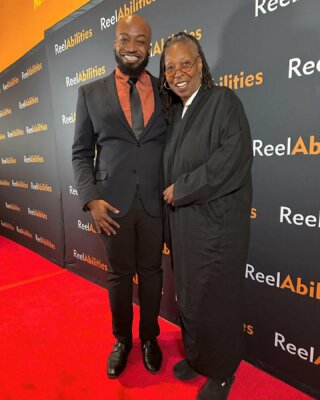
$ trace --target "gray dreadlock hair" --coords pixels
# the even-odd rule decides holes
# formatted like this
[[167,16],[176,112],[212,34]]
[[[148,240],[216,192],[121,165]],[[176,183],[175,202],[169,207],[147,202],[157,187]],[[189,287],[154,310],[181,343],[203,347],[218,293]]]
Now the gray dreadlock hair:
[[160,62],[159,87],[159,91],[162,104],[162,109],[165,115],[166,120],[170,122],[173,112],[174,105],[180,101],[178,96],[171,91],[167,90],[164,85],[166,81],[165,70],[165,54],[167,49],[174,44],[178,42],[191,43],[195,44],[198,50],[199,55],[201,58],[203,67],[202,68],[202,86],[206,88],[210,88],[214,87],[214,86],[210,70],[202,49],[197,39],[193,36],[187,33],[183,32],[179,32],[166,40],[161,57]]

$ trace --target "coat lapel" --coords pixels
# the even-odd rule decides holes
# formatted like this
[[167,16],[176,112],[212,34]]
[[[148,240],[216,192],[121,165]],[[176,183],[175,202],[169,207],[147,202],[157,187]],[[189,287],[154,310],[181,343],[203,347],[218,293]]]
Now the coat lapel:
[[203,97],[205,90],[201,87],[198,93],[187,110],[183,118],[181,119],[183,108],[182,103],[177,103],[174,110],[173,121],[171,127],[171,141],[169,145],[168,175],[171,185],[173,178],[172,173],[175,163],[177,159],[177,155],[185,137],[187,136],[190,123],[193,119],[194,113],[197,109],[197,105]]
[[[193,100],[191,104],[187,109],[185,114],[179,125],[179,132],[181,132],[179,143],[179,147],[180,146],[188,132],[188,127],[190,123],[193,119],[194,113],[196,112],[198,103],[200,102],[203,97],[203,95],[206,91],[206,89],[201,86],[196,96]],[[179,107],[179,113],[178,117],[176,114],[176,117],[181,118],[183,106],[181,109]]]

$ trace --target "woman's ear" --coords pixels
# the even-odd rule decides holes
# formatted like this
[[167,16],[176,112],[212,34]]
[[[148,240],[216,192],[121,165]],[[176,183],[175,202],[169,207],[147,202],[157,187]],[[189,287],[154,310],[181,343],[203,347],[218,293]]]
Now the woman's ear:
[[202,73],[203,68],[203,64],[201,58],[198,59],[201,61],[198,61],[198,65],[197,63],[199,74],[200,72],[201,79],[203,74]]

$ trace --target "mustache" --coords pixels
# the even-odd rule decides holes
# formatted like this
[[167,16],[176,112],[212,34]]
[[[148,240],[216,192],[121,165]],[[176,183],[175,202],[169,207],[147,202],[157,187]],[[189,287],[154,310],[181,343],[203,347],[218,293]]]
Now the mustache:
[[[114,48],[114,55],[120,71],[126,75],[133,76],[139,76],[147,66],[149,61],[149,54],[148,54],[144,57],[142,57],[134,52],[120,52],[118,54]],[[126,63],[122,58],[123,53],[124,54],[131,55],[137,55],[139,64],[136,66],[131,65]]]

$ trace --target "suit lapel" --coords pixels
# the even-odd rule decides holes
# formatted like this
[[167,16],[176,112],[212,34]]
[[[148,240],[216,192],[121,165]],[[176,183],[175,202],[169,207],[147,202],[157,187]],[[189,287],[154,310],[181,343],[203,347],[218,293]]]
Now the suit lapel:
[[[106,99],[108,103],[123,125],[130,134],[136,140],[135,134],[129,124],[121,107],[117,92],[115,80],[114,73],[104,79],[103,81],[106,94]],[[152,83],[154,96],[155,107],[154,111],[145,128],[139,140],[141,141],[148,132],[155,122],[159,116],[161,112],[161,106],[160,99],[158,91],[157,83],[157,79],[148,73],[150,75]]]
[[159,94],[157,84],[157,79],[152,76],[149,72],[147,72],[151,78],[152,86],[153,86],[154,100],[155,107],[154,111],[145,128],[140,138],[141,141],[145,135],[146,135],[157,119],[159,115],[161,112],[161,106]]
[[104,80],[104,86],[106,93],[106,98],[108,103],[113,110],[115,114],[119,119],[120,121],[129,133],[136,139],[136,138],[132,129],[129,124],[121,107],[117,92],[115,80],[114,75],[114,73],[110,75]]

